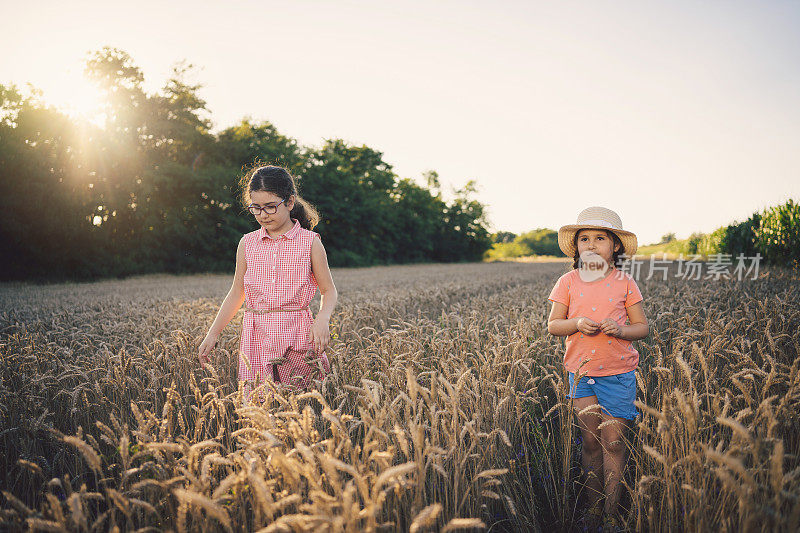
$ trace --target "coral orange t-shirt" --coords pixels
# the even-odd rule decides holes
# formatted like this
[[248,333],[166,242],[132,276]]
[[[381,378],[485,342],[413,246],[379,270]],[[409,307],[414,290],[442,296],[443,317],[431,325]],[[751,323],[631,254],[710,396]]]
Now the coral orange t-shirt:
[[[634,279],[629,274],[614,269],[602,279],[589,282],[582,281],[577,268],[560,277],[548,298],[550,301],[562,303],[568,307],[567,319],[585,316],[599,323],[606,318],[611,318],[621,325],[625,325],[628,318],[627,308],[643,300],[641,293]],[[580,332],[567,336],[564,363],[567,370],[591,376],[606,376],[624,373],[638,368],[639,354],[630,341],[607,335],[601,331],[593,335],[585,335]]]

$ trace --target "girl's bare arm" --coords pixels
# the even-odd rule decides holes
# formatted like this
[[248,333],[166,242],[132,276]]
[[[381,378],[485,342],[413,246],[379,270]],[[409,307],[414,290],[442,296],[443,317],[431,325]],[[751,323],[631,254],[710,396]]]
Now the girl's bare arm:
[[327,259],[327,255],[321,240],[315,238],[312,243],[311,254],[312,271],[316,279],[321,296],[321,302],[320,309],[312,327],[311,335],[315,351],[320,354],[327,346],[330,339],[329,322],[337,301],[338,294],[332,278]]
[[205,338],[199,347],[198,356],[201,362],[205,363],[209,362],[209,356],[221,332],[234,316],[241,306],[245,299],[244,292],[244,274],[246,270],[246,263],[243,239],[241,239],[237,248],[235,272],[232,284]]

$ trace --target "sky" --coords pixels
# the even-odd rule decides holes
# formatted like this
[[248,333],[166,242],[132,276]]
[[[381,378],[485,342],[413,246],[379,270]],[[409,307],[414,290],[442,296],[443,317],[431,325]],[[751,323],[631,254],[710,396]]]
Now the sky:
[[644,245],[671,231],[684,238],[694,231],[708,232],[791,198],[800,200],[800,1],[581,1],[293,1],[161,2],[13,2],[2,0],[0,84],[32,85],[43,91],[43,100],[74,109],[91,108],[93,92],[81,73],[87,53],[108,45],[127,51],[144,73],[148,90],[155,91],[165,83],[174,65],[183,60],[198,66],[191,80],[200,83],[216,130],[233,125],[245,117],[273,122],[281,132],[310,147],[336,137],[381,151],[399,176],[420,180],[424,171],[436,170],[446,191],[476,180],[479,200],[487,205],[492,229],[516,232],[573,223],[581,209],[595,204],[613,208]]

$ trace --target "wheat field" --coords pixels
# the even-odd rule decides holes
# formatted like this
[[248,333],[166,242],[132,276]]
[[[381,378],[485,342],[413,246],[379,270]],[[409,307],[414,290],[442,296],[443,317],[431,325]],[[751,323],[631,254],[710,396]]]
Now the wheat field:
[[[396,266],[334,271],[340,302],[332,320],[331,373],[311,393],[265,388],[265,403],[245,406],[235,376],[241,314],[223,331],[211,367],[200,367],[196,350],[230,284],[230,276],[151,276],[86,284],[0,284],[0,464],[2,496],[0,529],[47,531],[239,531],[530,531],[579,529],[581,516],[580,435],[565,394],[562,341],[547,334],[547,295],[566,263],[496,263],[484,264]],[[653,531],[798,531],[800,521],[800,275],[775,268],[747,281],[640,280],[652,334],[636,344],[642,357],[637,377],[640,417],[626,436],[629,453],[622,504],[626,529]]]

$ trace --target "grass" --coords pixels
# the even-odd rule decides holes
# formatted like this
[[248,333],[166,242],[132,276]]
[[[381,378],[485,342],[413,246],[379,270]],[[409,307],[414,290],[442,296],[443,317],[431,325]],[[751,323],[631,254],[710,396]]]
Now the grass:
[[647,245],[639,247],[637,251],[637,255],[646,256],[656,255],[660,258],[664,253],[670,258],[675,258],[681,254],[688,255],[689,243],[689,239],[684,239],[682,240],[674,240],[664,243]]

